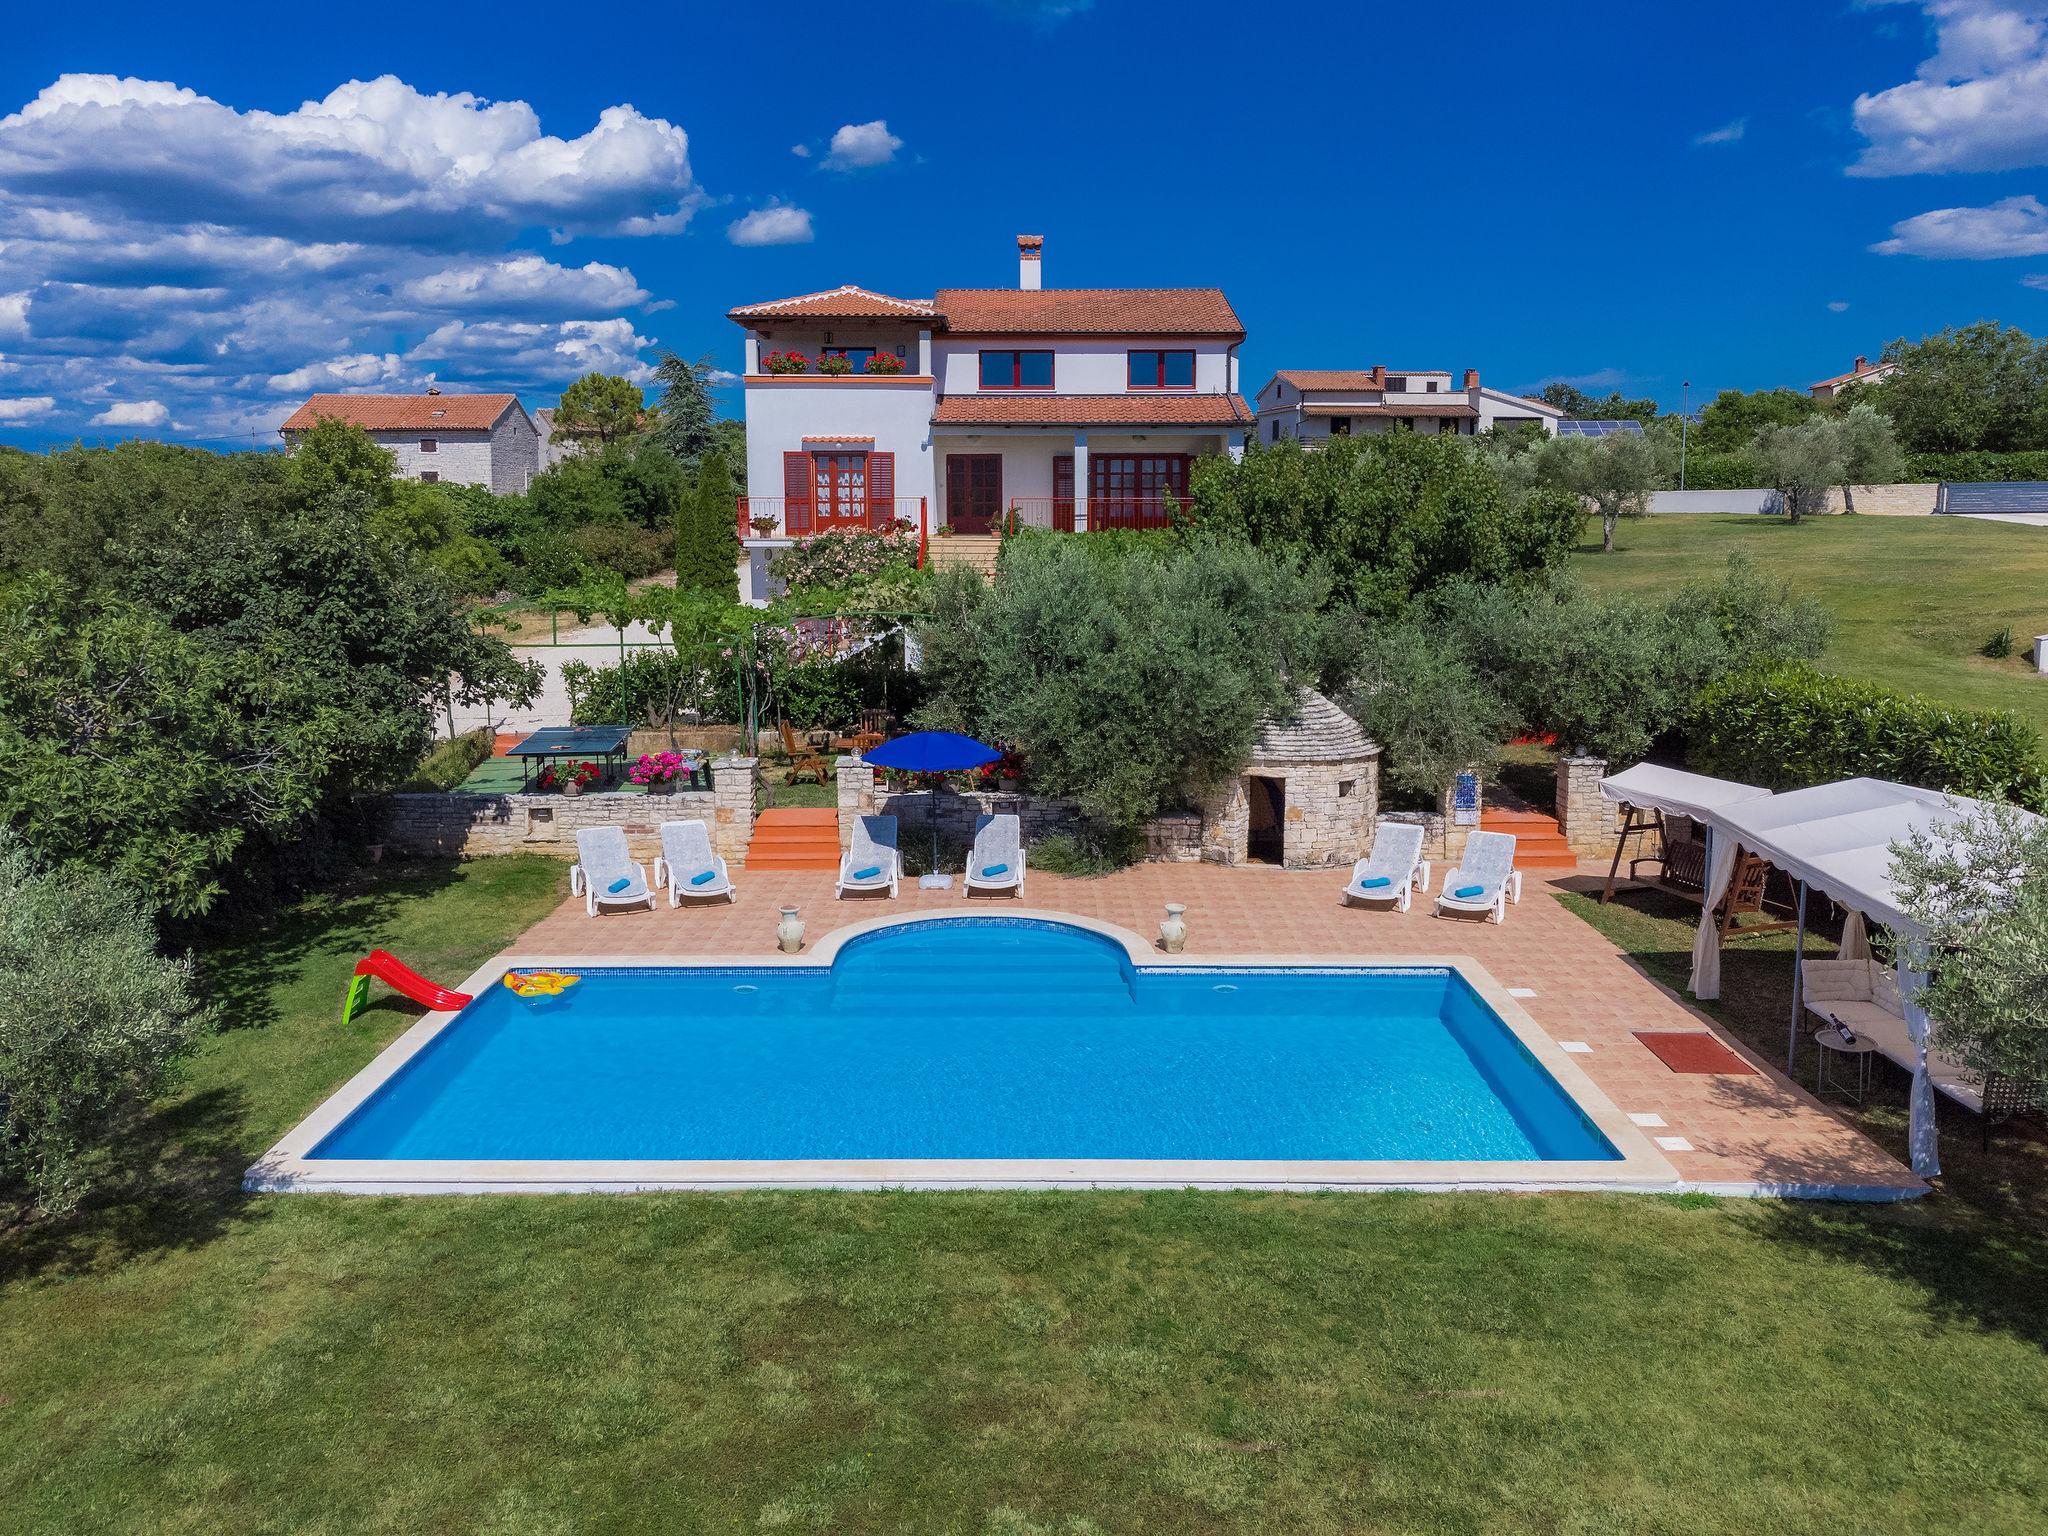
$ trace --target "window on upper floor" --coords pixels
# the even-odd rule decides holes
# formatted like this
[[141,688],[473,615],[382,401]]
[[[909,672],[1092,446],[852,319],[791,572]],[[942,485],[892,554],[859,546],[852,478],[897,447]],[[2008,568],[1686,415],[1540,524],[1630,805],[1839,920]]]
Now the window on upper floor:
[[985,390],[1019,389],[1051,389],[1054,383],[1054,354],[1050,351],[982,351],[979,355],[979,387]]
[[423,454],[438,453],[438,440],[431,438],[424,438],[419,441],[418,451]]
[[1440,391],[1441,385],[1441,381],[1435,380],[1429,380],[1426,386],[1426,392],[1431,393],[1436,393]]
[[1395,376],[1387,379],[1386,390],[1394,392],[1406,392],[1408,385],[1407,377]]
[[1348,417],[1331,417],[1329,423],[1329,433],[1333,436],[1348,436],[1352,434],[1352,420]]
[[1193,388],[1195,380],[1194,351],[1143,350],[1128,352],[1128,387],[1132,389]]
[[1280,435],[1281,423],[1276,419],[1270,423],[1270,441],[1278,442]]

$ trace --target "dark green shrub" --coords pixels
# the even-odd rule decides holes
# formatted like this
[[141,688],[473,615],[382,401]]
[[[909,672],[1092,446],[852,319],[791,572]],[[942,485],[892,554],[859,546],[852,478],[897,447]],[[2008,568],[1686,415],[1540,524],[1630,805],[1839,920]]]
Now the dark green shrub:
[[1992,636],[1981,649],[1981,654],[1989,659],[2007,659],[2013,654],[2014,638],[2010,625],[2003,627]]
[[612,571],[630,580],[649,576],[667,568],[672,543],[667,533],[633,526],[592,525],[575,529],[568,534],[567,542],[584,564],[595,569]]
[[1113,828],[1083,821],[1070,831],[1046,834],[1027,844],[1027,869],[1073,877],[1092,878],[1112,873],[1142,860],[1147,849],[1141,828]]
[[2009,798],[2034,807],[2044,804],[2044,767],[2038,738],[2030,725],[2008,710],[1960,711],[1925,698],[1791,664],[1732,675],[1700,691],[1686,727],[1688,765],[1698,771],[1782,791],[1862,775],[1990,799]]
[[2048,480],[2048,451],[2033,450],[2001,453],[1978,451],[1912,454],[1907,457],[1906,480],[1918,482],[1992,482]]
[[574,660],[562,666],[563,683],[571,704],[571,723],[579,725],[621,723],[663,728],[682,722],[685,710],[694,710],[701,723],[730,723],[738,719],[739,687],[731,662],[695,664],[669,650],[642,650],[630,653],[623,665],[595,666]]

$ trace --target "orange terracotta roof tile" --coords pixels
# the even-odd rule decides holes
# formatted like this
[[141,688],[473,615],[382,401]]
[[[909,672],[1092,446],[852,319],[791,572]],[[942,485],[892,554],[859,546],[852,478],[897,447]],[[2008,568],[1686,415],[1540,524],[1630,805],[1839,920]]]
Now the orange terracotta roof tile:
[[508,409],[518,408],[517,398],[510,394],[314,394],[282,424],[281,432],[308,430],[323,419],[335,419],[373,431],[439,430],[450,431],[489,431]]
[[1144,395],[1039,395],[1017,396],[985,393],[948,396],[939,402],[933,418],[934,426],[1001,425],[1185,427],[1250,426],[1254,416],[1242,398],[1234,394]]
[[1374,416],[1395,417],[1474,418],[1480,414],[1459,395],[1437,395],[1408,400],[1400,399],[1353,405],[1334,404],[1330,405],[1313,404],[1301,407],[1304,416],[1327,417]]
[[[1360,390],[1382,388],[1381,384],[1375,382],[1373,370],[1278,370],[1274,376],[1300,390]],[[1451,377],[1449,370],[1420,370],[1387,368],[1384,373],[1390,378],[1427,377]]]
[[829,319],[838,320],[931,320],[939,317],[931,301],[901,299],[853,285],[844,285],[839,288],[737,307],[727,312],[730,319],[745,324],[776,320]]
[[1119,288],[1111,289],[940,289],[933,300],[951,332],[975,335],[1052,335],[1069,334],[1244,337],[1243,324],[1219,288]]

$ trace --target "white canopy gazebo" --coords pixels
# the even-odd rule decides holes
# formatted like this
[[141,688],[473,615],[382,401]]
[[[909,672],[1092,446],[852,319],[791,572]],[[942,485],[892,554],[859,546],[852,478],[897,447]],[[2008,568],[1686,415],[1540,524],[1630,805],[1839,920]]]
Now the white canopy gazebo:
[[1925,1177],[1939,1173],[1932,1088],[1927,1063],[1928,1020],[1919,1000],[1927,981],[1919,930],[1901,909],[1891,875],[1891,846],[1922,831],[1940,845],[1943,829],[1987,810],[1986,802],[1883,780],[1859,778],[1723,805],[1704,814],[1708,843],[1705,908],[1693,951],[1692,992],[1702,1000],[1719,997],[1721,939],[1711,911],[1727,888],[1739,849],[1747,849],[1790,875],[1798,884],[1799,941],[1796,948],[1787,1071],[1792,1072],[1802,1005],[1803,942],[1807,892],[1816,889],[1850,911],[1887,926],[1902,942],[1895,947],[1898,989],[1915,1058],[1910,1105],[1909,1141],[1913,1170]]
[[1662,831],[1664,815],[1682,816],[1705,825],[1712,810],[1771,796],[1767,789],[1646,762],[1601,779],[1600,787],[1603,798],[1627,808],[1629,813],[1618,832],[1614,855],[1602,900],[1609,899],[1629,839],[1654,830]]

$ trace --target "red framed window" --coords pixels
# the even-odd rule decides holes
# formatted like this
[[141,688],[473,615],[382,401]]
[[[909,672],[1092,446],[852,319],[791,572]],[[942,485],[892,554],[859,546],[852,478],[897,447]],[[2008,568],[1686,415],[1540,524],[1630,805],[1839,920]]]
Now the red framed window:
[[1050,351],[1004,351],[980,351],[979,358],[979,387],[984,390],[1023,389],[1051,389],[1054,384],[1054,354]]
[[868,455],[863,452],[837,452],[811,455],[814,502],[820,522],[865,522],[867,510]]
[[1136,389],[1194,388],[1195,380],[1195,356],[1193,350],[1135,350],[1128,353],[1128,388]]
[[1157,507],[1168,492],[1184,504],[1186,500],[1191,456],[1182,454],[1132,455],[1097,454],[1090,457],[1091,500],[1113,504]]

